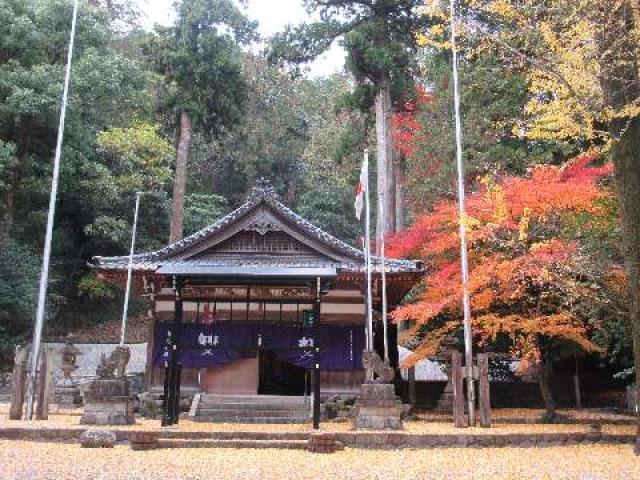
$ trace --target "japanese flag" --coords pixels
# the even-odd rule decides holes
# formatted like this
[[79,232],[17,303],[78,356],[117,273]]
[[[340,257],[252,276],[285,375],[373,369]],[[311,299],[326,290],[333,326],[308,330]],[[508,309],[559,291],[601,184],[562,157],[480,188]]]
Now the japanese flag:
[[356,214],[357,219],[360,221],[365,199],[365,195],[367,191],[368,187],[368,151],[365,150],[364,158],[363,162],[359,181],[356,188],[355,208]]

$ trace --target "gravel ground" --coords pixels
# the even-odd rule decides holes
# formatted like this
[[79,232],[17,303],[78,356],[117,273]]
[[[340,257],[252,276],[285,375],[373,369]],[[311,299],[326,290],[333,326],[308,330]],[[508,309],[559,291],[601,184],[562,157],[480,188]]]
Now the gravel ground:
[[79,479],[230,479],[288,479],[305,480],[336,479],[451,480],[460,479],[523,480],[527,479],[578,480],[630,480],[640,478],[640,459],[633,455],[631,446],[607,446],[597,445],[534,449],[505,448],[497,449],[448,449],[385,451],[347,450],[334,454],[314,454],[302,451],[269,450],[197,449],[167,450],[135,452],[124,446],[102,450],[81,449],[78,445],[0,441],[0,476],[3,480],[18,479]]

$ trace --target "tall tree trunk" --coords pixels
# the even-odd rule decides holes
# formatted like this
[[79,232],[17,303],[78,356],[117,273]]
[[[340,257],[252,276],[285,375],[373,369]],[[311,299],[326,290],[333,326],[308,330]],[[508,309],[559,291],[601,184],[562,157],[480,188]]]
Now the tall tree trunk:
[[542,397],[545,409],[545,418],[548,420],[552,420],[555,416],[556,406],[549,383],[550,370],[551,366],[549,361],[543,355],[538,370],[538,380],[540,392]]
[[184,202],[186,187],[187,164],[189,151],[192,138],[192,128],[191,121],[187,112],[182,109],[180,117],[180,137],[177,151],[173,195],[172,211],[170,233],[170,243],[178,241],[183,238]]
[[[381,215],[377,214],[376,229],[376,252],[380,253],[380,239],[389,232],[393,231],[393,227],[390,221],[394,218],[389,208],[390,178],[390,171],[392,167],[390,133],[391,96],[389,79],[385,78],[380,83],[375,101],[376,129],[377,194],[384,193],[383,199],[384,223]],[[376,207],[380,204],[376,201]]]
[[386,217],[387,233],[391,233],[396,231],[396,197],[395,186],[397,181],[396,176],[397,172],[395,167],[397,152],[392,148],[391,131],[389,133],[390,148],[389,149],[390,153],[388,158],[387,181],[387,186],[386,197],[387,201],[385,206],[387,210]]
[[[614,147],[612,153],[614,164],[616,181],[620,203],[620,214],[623,244],[629,296],[629,319],[632,327],[635,376],[636,385],[640,385],[640,277],[640,134],[640,119],[636,118],[631,122]],[[636,444],[636,453],[640,455],[640,418],[639,416],[638,433]]]
[[[640,320],[639,316],[640,298],[640,211],[640,117],[628,119],[615,119],[610,126],[610,133],[613,141],[612,156],[620,206],[620,218],[629,296],[629,318],[632,328],[635,374],[636,385],[640,385]],[[604,2],[595,9],[596,36],[601,72],[600,84],[603,90],[605,105],[617,111],[637,100],[640,95],[640,76],[638,72],[638,64],[634,14],[635,2],[624,0],[614,5]],[[636,442],[636,454],[640,455],[640,416],[638,416],[638,428]]]
[[394,177],[395,205],[395,231],[398,232],[405,228],[405,203],[404,180],[404,157],[401,152],[397,152],[397,161],[393,163],[395,172]]

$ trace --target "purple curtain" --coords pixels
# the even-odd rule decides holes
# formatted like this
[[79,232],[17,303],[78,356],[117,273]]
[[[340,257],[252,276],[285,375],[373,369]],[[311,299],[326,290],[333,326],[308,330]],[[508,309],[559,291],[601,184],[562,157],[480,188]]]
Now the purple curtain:
[[[320,369],[325,370],[339,370],[346,371],[362,369],[362,352],[364,348],[364,328],[324,325],[314,328],[308,328],[276,325],[221,322],[210,325],[201,325],[185,323],[181,325],[181,350],[180,361],[185,368],[206,368],[229,363],[239,358],[255,357],[258,348],[272,351],[281,359],[302,368],[312,368],[314,360],[314,346],[320,346]],[[171,336],[175,334],[175,325],[171,322],[158,322],[155,331],[153,364],[161,366],[169,359],[169,347],[171,343]]]

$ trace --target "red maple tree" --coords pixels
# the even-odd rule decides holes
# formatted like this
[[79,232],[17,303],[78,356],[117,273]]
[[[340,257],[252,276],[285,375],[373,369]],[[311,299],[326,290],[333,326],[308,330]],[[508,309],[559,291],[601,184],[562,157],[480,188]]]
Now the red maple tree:
[[469,244],[470,276],[468,286],[471,300],[474,338],[480,349],[499,344],[508,345],[511,354],[523,359],[523,363],[534,367],[548,411],[553,413],[554,407],[547,380],[554,350],[562,344],[592,352],[599,350],[589,335],[598,322],[581,314],[583,303],[601,299],[602,293],[597,284],[580,272],[581,250],[577,242],[563,235],[563,225],[574,215],[586,215],[594,221],[604,214],[602,202],[610,196],[610,192],[599,184],[599,179],[611,174],[611,165],[592,167],[595,155],[582,155],[563,167],[543,165],[532,167],[526,177],[508,176],[480,179],[478,190],[467,196],[467,216],[459,218],[457,202],[450,200],[439,200],[430,213],[420,216],[410,228],[389,238],[387,245],[389,256],[422,258],[426,261],[427,273],[422,283],[423,291],[415,302],[401,307],[392,314],[396,321],[411,320],[415,325],[405,333],[405,340],[412,339],[416,347],[406,366],[435,353],[443,340],[461,330],[462,304],[462,286],[459,257],[460,241],[458,231],[460,220],[466,224]]

